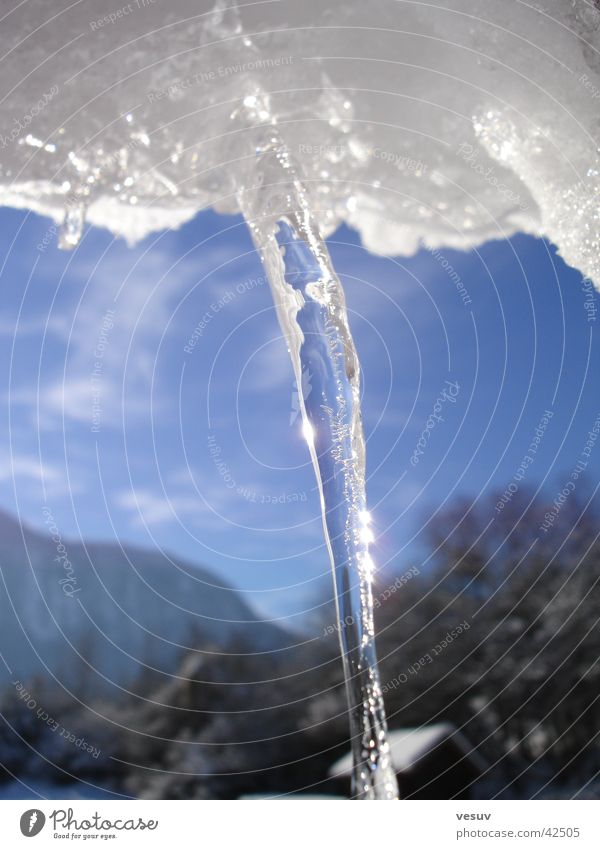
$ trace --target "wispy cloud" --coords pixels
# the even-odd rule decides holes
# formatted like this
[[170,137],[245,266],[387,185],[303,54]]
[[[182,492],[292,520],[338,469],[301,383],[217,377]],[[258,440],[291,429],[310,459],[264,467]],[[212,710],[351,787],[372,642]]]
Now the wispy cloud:
[[70,493],[82,492],[81,478],[70,481],[65,469],[55,462],[48,462],[32,454],[15,451],[9,454],[6,450],[0,456],[0,481],[7,482],[14,481],[19,498],[34,496],[39,499],[40,495],[47,497],[60,497]]
[[215,519],[215,515],[210,509],[198,496],[186,495],[180,493],[170,494],[161,493],[159,489],[143,488],[137,488],[133,490],[123,490],[115,495],[115,503],[130,514],[132,525],[153,527],[167,523],[181,522],[186,525],[191,517],[193,525],[203,518],[209,517],[213,523]]

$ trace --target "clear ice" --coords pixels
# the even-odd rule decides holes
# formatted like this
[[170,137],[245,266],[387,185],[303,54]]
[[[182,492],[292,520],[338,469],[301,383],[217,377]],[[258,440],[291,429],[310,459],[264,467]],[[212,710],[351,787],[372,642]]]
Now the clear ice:
[[299,395],[304,430],[320,493],[324,532],[333,572],[340,641],[347,691],[353,759],[352,796],[361,799],[395,799],[399,795],[386,736],[386,720],[376,660],[372,592],[373,562],[368,548],[372,538],[365,488],[365,447],[360,408],[360,367],[349,326],[343,290],[311,211],[308,195],[289,155],[273,127],[255,153],[254,176],[240,191],[240,202],[269,278],[282,330],[287,341],[298,387],[303,386],[302,374],[309,374],[311,391]]

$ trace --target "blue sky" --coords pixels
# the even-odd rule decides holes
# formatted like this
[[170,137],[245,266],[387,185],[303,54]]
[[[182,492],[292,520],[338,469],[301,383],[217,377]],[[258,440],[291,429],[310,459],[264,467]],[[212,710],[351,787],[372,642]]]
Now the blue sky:
[[[268,617],[288,616],[295,622],[330,594],[329,573],[312,470],[297,416],[297,390],[260,263],[241,219],[205,212],[177,231],[159,233],[132,247],[98,229],[87,228],[79,248],[68,254],[47,237],[50,222],[29,212],[0,210],[2,310],[0,314],[0,394],[3,411],[0,427],[0,506],[42,530],[44,505],[51,508],[62,535],[158,547],[212,569],[218,579],[246,590],[253,605]],[[333,260],[345,286],[351,324],[363,369],[364,424],[368,440],[368,493],[377,539],[373,553],[385,577],[416,564],[424,549],[424,533],[438,510],[459,494],[475,500],[511,482],[546,409],[554,413],[523,483],[543,486],[552,499],[579,458],[600,410],[596,376],[600,357],[591,296],[578,273],[564,265],[550,244],[524,235],[483,245],[477,252],[423,251],[408,259],[375,257],[364,250],[356,233],[342,227],[329,240]],[[589,478],[595,482],[600,465],[600,446],[589,459]],[[431,424],[422,454],[415,453],[428,420]]]

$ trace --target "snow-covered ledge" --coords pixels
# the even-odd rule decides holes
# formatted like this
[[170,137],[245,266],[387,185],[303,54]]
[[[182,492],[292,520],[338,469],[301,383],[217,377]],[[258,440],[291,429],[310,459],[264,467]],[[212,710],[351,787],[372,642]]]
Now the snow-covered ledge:
[[599,282],[599,204],[600,10],[587,0],[502,0],[436,0],[404,2],[377,0],[361,3],[282,0],[241,5],[239,11],[209,0],[136,0],[120,5],[113,0],[28,0],[3,17],[2,102],[0,108],[0,203],[33,209],[62,222],[67,209],[71,218],[64,242],[74,242],[83,217],[133,241],[156,229],[177,226],[208,205],[235,212],[235,186],[241,173],[240,160],[252,155],[252,134],[238,118],[240,102],[261,90],[270,94],[270,109],[278,118],[280,135],[303,168],[326,233],[343,220],[358,229],[370,251],[392,254],[412,254],[419,245],[469,247],[521,231],[549,237],[567,262]]

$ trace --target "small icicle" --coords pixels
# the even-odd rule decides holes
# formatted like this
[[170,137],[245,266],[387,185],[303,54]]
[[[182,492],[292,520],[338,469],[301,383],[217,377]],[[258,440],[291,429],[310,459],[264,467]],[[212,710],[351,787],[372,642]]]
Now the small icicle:
[[72,250],[78,245],[81,239],[85,223],[86,206],[81,200],[68,206],[58,235],[58,247],[64,250]]
[[227,38],[232,36],[241,34],[242,30],[242,26],[239,9],[236,2],[227,2],[227,0],[217,0],[212,11],[208,26],[211,31],[220,38]]

